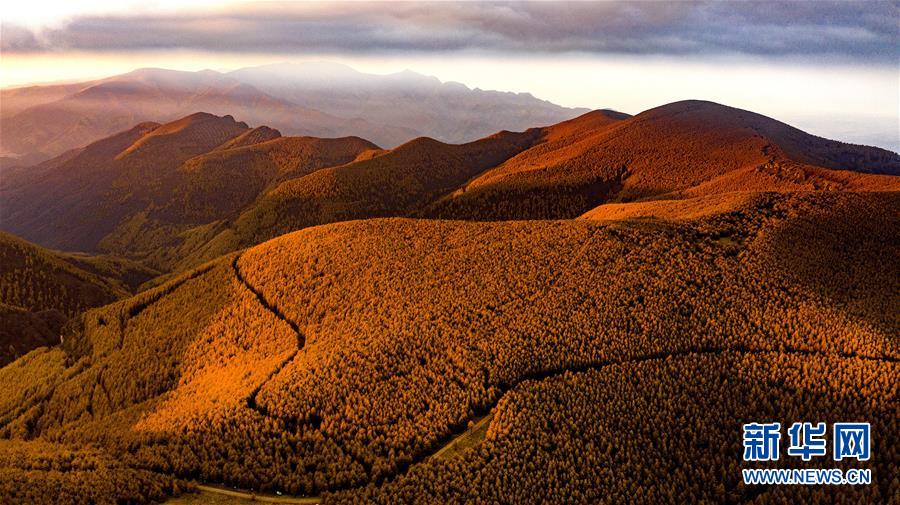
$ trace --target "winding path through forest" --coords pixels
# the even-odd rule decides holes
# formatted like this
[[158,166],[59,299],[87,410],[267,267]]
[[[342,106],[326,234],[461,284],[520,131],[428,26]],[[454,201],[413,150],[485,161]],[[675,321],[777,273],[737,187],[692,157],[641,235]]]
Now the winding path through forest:
[[270,417],[268,413],[264,408],[260,407],[256,399],[262,388],[286,366],[291,362],[304,347],[306,341],[305,336],[301,333],[298,325],[289,319],[274,305],[266,299],[262,292],[249,283],[241,271],[238,263],[241,255],[237,253],[232,261],[231,265],[235,276],[241,285],[253,294],[260,305],[290,327],[296,336],[297,342],[297,348],[286,358],[251,392],[246,401],[248,407],[256,411],[261,415],[265,417]]
[[[480,443],[485,437],[493,417],[493,410],[507,393],[526,381],[538,381],[570,373],[578,373],[602,369],[610,366],[708,354],[719,355],[732,353],[742,355],[787,354],[833,358],[856,359],[897,363],[899,358],[889,356],[877,357],[851,353],[796,349],[754,349],[737,346],[732,348],[711,348],[651,353],[623,359],[606,360],[597,362],[571,364],[556,368],[528,373],[509,383],[496,385],[502,392],[489,408],[480,410],[463,431],[449,433],[445,439],[437,441],[433,449],[414,456],[411,463],[399,467],[386,481],[391,480],[407,472],[410,467],[427,461],[451,458]],[[238,281],[255,296],[260,305],[286,324],[293,330],[297,338],[297,349],[277,367],[247,398],[247,405],[263,416],[270,416],[256,401],[256,397],[261,389],[289,363],[293,360],[304,347],[306,340],[297,323],[291,320],[258,289],[248,282],[239,267],[240,254],[236,254],[230,265]],[[321,502],[321,496],[291,496],[263,494],[248,490],[236,490],[217,485],[198,483],[197,488],[201,493],[225,496],[238,499],[261,502],[292,504],[312,504]],[[370,483],[366,483],[328,490],[331,492],[346,491],[360,488]],[[548,284],[548,290],[552,289],[558,278]],[[355,455],[347,454],[357,461]]]
[[[502,392],[495,403],[486,410],[482,409],[471,421],[464,430],[451,433],[444,439],[436,442],[434,449],[414,456],[411,463],[400,467],[384,481],[391,480],[407,472],[410,467],[427,461],[451,458],[480,443],[485,437],[493,417],[493,410],[507,393],[525,381],[538,381],[570,373],[578,373],[602,369],[610,366],[709,354],[719,355],[731,353],[742,355],[793,354],[834,358],[857,359],[897,363],[899,358],[889,356],[879,357],[851,353],[796,349],[754,349],[739,346],[732,348],[711,348],[651,353],[623,359],[575,364],[525,374],[510,383],[497,385]],[[240,254],[236,254],[231,265],[237,280],[253,294],[260,305],[290,327],[297,336],[297,349],[287,358],[248,396],[247,405],[262,415],[268,417],[268,413],[256,401],[256,397],[261,389],[289,363],[293,360],[304,347],[306,340],[297,323],[287,318],[283,312],[266,298],[264,294],[246,279],[239,267]],[[197,484],[198,489],[203,493],[221,495],[246,500],[271,503],[302,504],[320,503],[322,497],[316,496],[305,497],[263,494],[248,490],[235,490],[212,484]],[[348,491],[366,486],[367,483],[328,490],[332,492]],[[552,290],[559,278],[552,280],[545,291]],[[355,455],[347,454],[357,461]],[[576,258],[584,252],[580,251]]]
[[[425,454],[415,457],[413,462],[392,475],[387,481],[397,478],[413,466],[431,460],[438,460],[452,458],[477,445],[484,439],[493,417],[493,410],[507,393],[526,381],[539,381],[559,376],[568,373],[580,373],[598,370],[611,366],[693,356],[734,354],[739,355],[794,354],[804,356],[814,356],[830,358],[855,359],[893,363],[897,363],[900,359],[889,356],[878,357],[849,353],[794,349],[775,350],[771,349],[752,349],[738,347],[734,348],[713,348],[665,353],[655,353],[618,360],[612,360],[560,368],[528,374],[507,385],[500,385],[503,392],[485,415],[477,416],[464,431],[453,434],[436,449]],[[320,503],[322,498],[318,496],[301,497],[297,496],[282,496],[259,494],[252,491],[241,491],[205,484],[198,484],[198,489],[204,493],[221,494],[253,501],[263,501],[271,503],[309,504]],[[365,483],[361,485],[329,490],[330,492],[349,491],[369,485]]]
[[201,494],[225,496],[245,501],[291,505],[313,505],[321,503],[321,497],[299,497],[283,496],[257,493],[249,491],[235,490],[217,486],[197,484],[197,488]]
[[[238,281],[253,294],[260,305],[290,327],[296,336],[297,342],[297,348],[276,367],[248,396],[246,402],[248,407],[264,417],[272,418],[267,409],[258,403],[257,396],[266,384],[281,372],[305,347],[306,339],[296,322],[291,320],[275,305],[267,299],[263,293],[249,282],[240,270],[239,261],[241,255],[237,254],[232,261],[231,266]],[[372,470],[369,463],[355,454],[341,446],[339,442],[335,441],[344,454],[361,466],[367,474]]]

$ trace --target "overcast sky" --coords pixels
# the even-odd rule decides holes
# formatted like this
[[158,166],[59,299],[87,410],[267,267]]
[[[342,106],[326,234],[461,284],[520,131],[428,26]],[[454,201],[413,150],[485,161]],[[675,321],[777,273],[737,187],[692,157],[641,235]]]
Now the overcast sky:
[[899,2],[574,2],[570,3],[422,2],[218,2],[206,0],[155,1],[107,0],[88,2],[31,0],[5,4],[0,22],[0,84],[7,86],[40,81],[85,79],[151,66],[185,69],[222,69],[280,61],[322,59],[344,62],[364,71],[384,73],[410,69],[484,88],[529,92],[563,105],[613,108],[632,113],[680,98],[704,98],[761,112],[794,123],[815,133],[898,148],[898,96],[900,92],[898,25],[900,14]]

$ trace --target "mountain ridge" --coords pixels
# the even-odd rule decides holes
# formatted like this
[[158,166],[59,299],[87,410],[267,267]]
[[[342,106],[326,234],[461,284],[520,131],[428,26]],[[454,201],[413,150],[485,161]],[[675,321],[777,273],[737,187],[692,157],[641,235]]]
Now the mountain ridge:
[[[167,123],[143,123],[0,180],[1,226],[88,250],[112,252],[132,259],[48,251],[1,233],[0,242],[26,254],[3,255],[4,290],[14,293],[0,302],[0,357],[0,401],[0,499],[62,502],[97,501],[146,501],[179,494],[199,482],[287,495],[318,495],[332,503],[407,502],[430,496],[449,503],[486,496],[480,475],[492,483],[516,480],[504,493],[526,500],[543,492],[587,502],[647,489],[648,501],[743,501],[773,496],[710,482],[709,470],[733,468],[740,441],[719,429],[747,419],[850,418],[865,410],[874,430],[891,439],[897,432],[891,375],[898,361],[900,178],[896,153],[815,138],[770,118],[711,102],[676,102],[633,116],[604,109],[522,132],[501,131],[461,145],[420,136],[388,150],[360,137],[283,136],[279,130],[199,111]],[[488,412],[489,418],[464,454],[450,459],[431,458],[442,443]],[[67,311],[22,303],[19,297],[89,299],[82,291],[106,296]],[[699,453],[709,465],[637,479],[660,461],[695,461]],[[878,502],[894,494],[890,484],[853,487],[859,502]],[[684,424],[685,430],[646,430],[646,419]],[[890,474],[890,457],[874,461],[873,474]],[[580,494],[566,482],[588,482],[597,495]],[[605,464],[579,466],[590,457]]]
[[[708,102],[688,101],[664,105],[634,116],[603,109],[552,125],[515,132],[501,131],[467,144],[449,144],[422,136],[387,151],[357,136],[332,139],[281,136],[280,131],[264,126],[251,127],[231,117],[198,112],[167,124],[145,123],[36,167],[30,177],[19,172],[0,185],[8,209],[1,225],[10,232],[55,248],[108,252],[146,261],[156,269],[180,270],[297,229],[341,220],[397,216],[482,220],[575,218],[602,204],[653,199],[683,199],[737,191],[884,190],[900,187],[899,178],[877,172],[900,173],[900,156],[888,151],[821,139],[761,115]],[[72,226],[72,216],[90,216],[93,220]]]
[[[456,91],[456,110],[443,108],[427,122],[422,119],[429,107],[443,104],[444,95],[431,97],[435,82],[444,87],[436,78],[410,72],[384,76],[360,73],[347,67],[355,78],[380,83],[369,87],[369,102],[382,104],[373,109],[360,108],[365,101],[344,102],[340,96],[347,92],[331,87],[304,98],[297,83],[278,88],[256,74],[262,70],[249,67],[225,73],[208,70],[192,72],[153,68],[143,68],[115,76],[79,83],[16,88],[0,90],[4,106],[0,113],[6,127],[0,145],[4,168],[20,164],[8,156],[18,155],[24,160],[47,159],[125,129],[138,122],[149,120],[166,123],[201,109],[219,115],[231,114],[253,124],[266,124],[287,134],[324,137],[359,136],[390,148],[420,135],[443,137],[447,140],[474,140],[499,129],[515,129],[543,122],[555,122],[577,114],[581,109],[568,109],[522,95],[517,97],[499,92],[482,92],[448,83],[446,89]],[[483,117],[477,111],[493,101],[498,102],[487,108],[493,114]],[[394,123],[389,119],[404,107],[415,113],[395,117]],[[292,66],[294,74],[308,75],[302,66]],[[234,76],[245,76],[244,82]]]
[[[679,192],[695,196],[708,193],[740,190],[833,189],[886,189],[897,183],[891,176],[900,175],[900,155],[882,149],[841,143],[813,136],[762,115],[705,101],[691,100],[664,105],[621,120],[602,128],[589,130],[583,136],[535,146],[480,176],[456,193],[435,204],[425,215],[435,217],[452,217],[508,219],[516,216],[547,219],[576,217],[605,200],[631,201],[646,198],[678,197]],[[504,201],[507,208],[494,214],[485,207],[495,206]]]

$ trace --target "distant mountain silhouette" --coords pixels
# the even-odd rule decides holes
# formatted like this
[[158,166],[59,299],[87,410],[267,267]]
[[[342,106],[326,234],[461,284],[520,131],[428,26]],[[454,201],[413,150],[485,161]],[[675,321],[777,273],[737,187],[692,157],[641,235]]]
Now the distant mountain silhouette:
[[[299,106],[281,98],[273,97],[235,79],[213,71],[187,72],[157,69],[144,69],[81,85],[48,86],[51,89],[32,88],[28,93],[16,90],[2,90],[2,100],[6,103],[7,95],[17,96],[16,106],[9,111],[3,107],[4,129],[0,144],[4,153],[49,157],[100,139],[142,121],[168,122],[196,111],[204,111],[221,115],[231,114],[255,124],[268,124],[288,134],[333,137],[355,134],[374,139],[386,145],[396,144],[415,136],[414,131],[357,118],[341,118],[316,110]],[[34,103],[30,107],[24,104],[30,100]]]
[[[359,72],[348,66],[329,62],[287,63],[245,68],[227,74],[274,96],[281,97],[299,105],[324,111],[342,117],[358,117],[415,130],[416,134],[449,143],[463,143],[473,141],[501,130],[521,131],[536,125],[551,124],[585,113],[588,109],[569,109],[534,97],[530,94],[473,89],[457,82],[442,82],[435,77],[423,75],[409,70],[389,75],[378,75]],[[369,138],[377,143],[390,147],[374,138]]]
[[[75,84],[36,86],[1,90],[3,129],[0,145],[3,166],[29,165],[129,128],[140,121],[168,122],[196,111],[235,116],[252,124],[265,124],[286,134],[325,137],[359,136],[390,148],[422,135],[455,142],[474,140],[502,129],[523,129],[531,125],[552,123],[578,115],[582,110],[563,108],[525,94],[471,90],[457,83],[441,83],[437,79],[409,72],[386,76],[357,73],[348,67],[322,64],[316,65],[280,65],[243,69],[226,74],[209,70],[194,72],[147,68],[99,80]],[[335,78],[339,73],[348,79]]]

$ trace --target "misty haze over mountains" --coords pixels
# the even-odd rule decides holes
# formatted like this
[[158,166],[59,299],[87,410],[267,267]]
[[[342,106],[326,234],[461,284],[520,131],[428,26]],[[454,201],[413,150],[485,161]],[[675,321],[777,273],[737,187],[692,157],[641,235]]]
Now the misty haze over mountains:
[[160,69],[142,69],[113,77],[76,84],[34,86],[2,90],[0,117],[3,123],[2,152],[8,165],[30,165],[128,128],[141,121],[170,121],[198,111],[238,117],[252,124],[266,124],[288,135],[307,135],[321,137],[360,136],[388,149],[422,135],[446,142],[459,143],[474,140],[501,130],[522,130],[535,125],[556,123],[588,111],[561,107],[528,94],[480,90],[409,71],[386,75],[365,74],[343,65],[321,62],[302,64],[275,64],[223,73],[210,70],[191,72]]
[[586,113],[588,108],[564,108],[547,101],[537,99],[530,94],[472,89],[458,82],[442,82],[436,77],[423,75],[410,70],[388,75],[364,74],[342,64],[319,62],[299,65],[286,63],[240,69],[227,74],[272,95],[284,98],[299,105],[318,109],[342,117],[378,118],[387,125],[399,125],[416,130],[420,134],[445,142],[462,143],[486,136],[501,130],[521,131],[536,125],[548,125]]
[[[301,63],[278,63],[226,71],[201,70],[196,72],[146,68],[102,79],[76,83],[37,85],[0,90],[0,118],[3,134],[0,138],[0,166],[29,166],[147,121],[168,122],[198,111],[234,116],[251,124],[266,124],[286,134],[325,137],[359,136],[389,149],[417,137],[427,136],[443,142],[466,143],[502,130],[519,131],[538,125],[549,125],[581,115],[589,109],[563,107],[529,94],[484,90],[408,70],[386,75],[363,73],[343,64],[321,61]],[[795,124],[814,134],[851,143],[877,146],[897,151],[900,147],[899,127],[889,118],[861,115],[849,111],[840,116],[809,114],[795,118]]]

